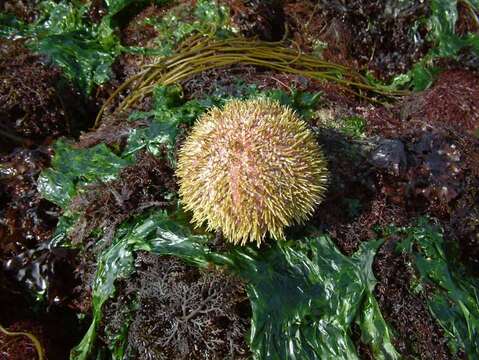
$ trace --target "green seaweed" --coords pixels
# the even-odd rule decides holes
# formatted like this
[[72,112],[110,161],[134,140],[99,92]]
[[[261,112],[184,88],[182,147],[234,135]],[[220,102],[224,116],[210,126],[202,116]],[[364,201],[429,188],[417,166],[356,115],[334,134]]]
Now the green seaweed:
[[[391,334],[381,315],[377,304],[372,292],[376,282],[371,267],[374,255],[381,241],[370,241],[351,257],[343,256],[327,236],[319,236],[276,245],[270,250],[246,262],[248,267],[238,273],[249,283],[247,288],[253,311],[250,345],[255,358],[262,359],[358,359],[355,346],[350,337],[350,328],[354,320],[360,325],[362,341],[370,345],[376,359],[397,359],[398,355],[391,343]],[[240,266],[234,265],[233,272]]]
[[[419,21],[428,29],[427,39],[432,45],[431,50],[417,63],[412,68],[408,73],[399,75],[393,81],[391,86],[395,87],[412,86],[415,91],[421,91],[431,86],[434,81],[435,77],[441,70],[434,65],[434,61],[438,58],[457,58],[462,50],[468,49],[475,57],[479,57],[479,35],[473,33],[469,33],[463,36],[459,36],[456,32],[455,26],[458,18],[458,0],[430,0],[430,16]],[[472,10],[479,11],[479,2],[475,0],[469,1],[465,0]]]
[[365,134],[366,125],[366,121],[364,118],[357,116],[350,116],[342,119],[343,127],[342,125],[341,131],[346,134],[354,138],[360,138],[364,136]]
[[20,20],[13,15],[8,13],[0,13],[0,37],[13,38],[13,39],[28,36],[29,30],[28,24]]
[[[133,254],[132,250],[125,241],[123,237],[118,236],[112,244],[101,256],[98,262],[95,279],[93,285],[92,297],[93,319],[91,324],[81,342],[71,352],[70,359],[89,359],[94,351],[95,341],[99,324],[101,317],[101,309],[103,305],[115,292],[115,288],[114,284],[117,279],[128,276],[133,271]],[[119,230],[119,234],[125,231],[126,224]]]
[[[115,17],[135,1],[131,0],[113,0],[105,1],[107,13],[98,24],[90,22],[87,15],[89,4],[78,1],[64,1],[57,3],[51,0],[41,2],[42,15],[40,19],[26,29],[22,24],[9,21],[10,28],[18,26],[21,31],[16,34],[30,38],[29,45],[33,50],[48,56],[52,61],[62,69],[67,78],[74,82],[86,95],[90,94],[95,85],[100,85],[106,82],[111,76],[111,66],[117,57],[124,52],[141,52],[148,53],[147,49],[136,47],[124,47],[115,33],[117,26]],[[178,43],[194,32],[206,32],[213,27],[223,31],[228,18],[228,10],[223,6],[219,6],[209,0],[202,0],[197,3],[194,13],[195,20],[191,23],[179,20],[173,15],[166,15],[166,18],[154,23],[160,34],[156,49],[150,49],[150,55],[162,55],[171,54]],[[173,37],[171,41],[166,33]]]
[[102,317],[101,306],[115,293],[114,279],[130,275],[133,270],[132,261],[134,251],[143,250],[157,254],[178,256],[193,265],[205,267],[211,264],[224,266],[244,279],[247,284],[247,292],[252,305],[253,315],[249,342],[255,359],[328,359],[358,359],[356,349],[350,337],[350,327],[355,320],[361,328],[361,340],[370,346],[377,359],[395,359],[399,358],[391,342],[391,333],[382,317],[372,292],[376,282],[371,267],[374,255],[381,241],[368,242],[350,258],[341,254],[327,236],[316,236],[294,241],[273,244],[270,249],[260,251],[251,247],[237,248],[227,253],[216,253],[207,248],[208,236],[192,234],[188,226],[182,225],[178,218],[163,211],[134,218],[122,225],[111,247],[101,254],[93,288],[93,320],[89,330],[81,342],[72,352],[72,359],[78,360],[85,359],[93,354],[96,335]]
[[146,19],[146,23],[152,25],[157,30],[159,35],[155,40],[155,50],[158,55],[167,56],[172,54],[179,43],[195,33],[200,33],[223,38],[232,35],[232,29],[229,18],[229,9],[224,5],[219,5],[217,2],[209,0],[198,0],[194,8],[192,8],[187,4],[181,4],[172,9],[164,16],[160,19]]
[[129,328],[133,319],[133,315],[140,306],[135,299],[126,306],[120,310],[123,322],[119,330],[120,331],[112,331],[109,327],[108,323],[105,324],[105,334],[108,339],[108,350],[110,351],[112,360],[121,360],[130,358],[127,350],[128,340],[128,336]]
[[282,104],[291,108],[295,110],[302,118],[306,120],[310,120],[314,116],[314,112],[321,101],[322,92],[317,92],[315,93],[299,91],[295,89],[290,89],[292,90],[288,93],[282,90],[270,90],[262,94],[264,96],[276,100]]
[[115,16],[132,4],[135,0],[111,0],[105,1],[107,13],[97,25],[89,20],[88,13],[90,3],[77,0],[69,1],[62,1],[44,0],[38,6],[40,13],[38,20],[31,24],[27,24],[8,14],[0,14],[0,36],[12,38],[26,38],[28,46],[34,51],[47,56],[53,63],[62,69],[66,77],[79,87],[85,94],[89,95],[95,85],[101,85],[111,77],[111,66],[117,56],[126,51],[138,51],[138,49],[130,49],[123,47],[115,33],[116,27]]
[[[158,87],[154,93],[152,110],[148,112],[135,112],[131,114],[130,121],[143,120],[148,121],[148,126],[131,130],[127,141],[127,145],[119,156],[103,144],[87,149],[76,149],[63,140],[57,141],[54,147],[55,155],[52,161],[51,167],[42,171],[38,179],[38,189],[42,197],[60,206],[64,211],[51,241],[51,246],[70,246],[67,235],[80,216],[68,209],[71,201],[85,185],[97,182],[107,182],[115,179],[121,169],[135,162],[135,154],[143,148],[159,158],[164,155],[166,149],[166,157],[170,164],[175,168],[175,157],[176,139],[181,124],[192,125],[198,116],[213,106],[221,106],[232,96],[218,88],[214,95],[199,99],[195,99],[187,101],[183,98],[181,87],[175,85]],[[236,90],[236,95],[243,98],[261,97],[271,97],[291,107],[301,114],[310,114],[319,100],[319,94],[293,92],[289,94],[279,90],[262,92],[255,86],[242,83],[238,83]]]
[[[379,241],[368,243],[351,258],[342,255],[327,236],[304,237],[298,240],[275,244],[264,252],[253,248],[239,248],[223,254],[210,251],[207,245],[210,236],[193,234],[186,222],[185,216],[177,212],[171,215],[161,211],[128,220],[118,228],[112,244],[100,255],[93,290],[93,321],[83,340],[72,352],[71,359],[86,359],[105,349],[97,349],[95,343],[105,301],[115,294],[115,279],[128,277],[133,271],[134,251],[145,250],[160,255],[178,256],[193,265],[204,267],[211,265],[224,266],[244,279],[253,309],[253,320],[249,342],[256,359],[282,359],[294,355],[298,358],[357,358],[356,349],[350,337],[352,323],[358,324],[361,330],[361,340],[370,346],[377,359],[396,359],[398,356],[391,342],[392,335],[381,314],[373,293],[375,281],[371,266]],[[62,141],[57,142],[51,168],[43,171],[39,179],[40,193],[66,210],[60,221],[52,241],[55,246],[69,246],[67,235],[79,215],[73,214],[68,209],[71,199],[88,184],[100,181],[106,182],[115,178],[122,167],[134,162],[136,152],[143,147],[160,157],[164,146],[173,157],[178,126],[182,124],[192,125],[198,116],[212,106],[220,106],[232,96],[228,93],[219,91],[207,98],[187,101],[182,97],[181,88],[177,86],[156,88],[152,111],[133,113],[130,120],[149,119],[149,126],[133,131],[123,152],[118,156],[103,144],[87,149],[77,149]],[[245,98],[271,97],[291,107],[307,119],[320,100],[320,94],[275,91],[261,92],[256,87],[242,84],[235,95]],[[111,334],[113,340],[112,356],[119,359],[124,353],[126,326],[120,334]]]
[[[433,225],[427,218],[422,218],[414,226],[403,228],[390,228],[390,234],[399,235],[403,238],[398,246],[398,251],[406,252],[412,256],[414,265],[419,275],[418,284],[414,287],[419,291],[423,291],[430,311],[444,331],[452,354],[456,354],[461,351],[468,355],[468,359],[479,359],[479,282],[474,278],[468,275],[463,266],[452,257],[448,256],[445,243],[441,229]],[[426,287],[429,291],[425,292]]]
[[153,107],[151,111],[147,112],[135,112],[131,114],[130,120],[150,119],[150,125],[147,127],[133,130],[129,138],[127,146],[124,152],[126,157],[144,148],[156,156],[161,156],[163,149],[167,149],[167,158],[174,167],[175,159],[174,152],[176,144],[176,138],[181,124],[192,125],[194,121],[197,117],[211,106],[220,104],[220,99],[215,97],[210,97],[200,100],[195,100],[185,101],[181,95],[181,87],[177,85],[170,86],[160,86],[155,89],[153,97]]
[[10,17],[9,22],[10,26],[0,34],[1,35],[15,38],[22,37],[26,38],[28,46],[34,51],[46,55],[51,61],[62,69],[66,77],[78,86],[84,93],[89,94],[95,84],[100,85],[109,78],[111,65],[121,50],[120,44],[111,27],[111,18],[132,0],[127,0],[108,2],[110,5],[108,15],[103,18],[100,24],[92,24],[87,18],[88,5],[79,1],[65,1],[57,2],[49,0],[41,2],[38,6],[41,12],[38,20],[31,24],[25,24]]
[[[149,120],[150,126],[133,130],[130,136],[123,156],[128,156],[142,149],[146,149],[154,155],[160,157],[164,148],[167,152],[167,158],[172,166],[175,167],[175,158],[176,138],[181,124],[192,126],[197,117],[213,106],[221,106],[233,96],[225,92],[218,91],[211,95],[200,99],[185,100],[182,96],[182,88],[178,85],[158,86],[153,93],[153,106],[151,111],[145,112],[134,112],[129,116],[130,121],[143,120]],[[246,98],[266,97],[276,100],[285,105],[290,107],[306,120],[312,118],[315,109],[320,100],[321,93],[312,93],[293,90],[289,93],[279,90],[260,91],[255,85],[238,84],[235,97]]]
[[[462,37],[456,34],[455,30],[455,26],[458,19],[457,0],[431,0],[431,8],[432,16],[428,19],[429,35],[430,39],[435,42],[435,46],[432,50],[432,56],[436,57],[455,57],[464,47],[471,47],[475,54],[479,56],[479,37],[475,34],[469,33]],[[477,11],[479,9],[477,1],[470,1],[470,6]]]
[[76,149],[72,147],[65,141],[61,140],[56,142],[54,147],[55,155],[52,160],[51,168],[43,170],[37,181],[38,185],[38,190],[44,198],[62,207],[66,208],[79,189],[88,184],[101,181],[106,182],[114,179],[121,169],[130,163],[129,161],[121,158],[116,155],[104,144],[100,144],[88,149]]

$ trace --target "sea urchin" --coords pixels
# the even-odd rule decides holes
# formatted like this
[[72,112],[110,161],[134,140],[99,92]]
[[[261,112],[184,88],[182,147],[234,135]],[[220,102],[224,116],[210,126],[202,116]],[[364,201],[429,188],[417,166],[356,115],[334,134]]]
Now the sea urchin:
[[206,222],[209,230],[221,229],[226,239],[236,244],[243,244],[255,240],[259,245],[268,232],[276,240],[284,239],[284,227],[305,221],[312,213],[324,194],[327,180],[326,162],[312,133],[292,110],[271,100],[259,99],[246,101],[232,100],[222,108],[214,108],[200,117],[179,152],[177,175],[179,179],[181,201],[186,209],[193,212],[193,223],[200,225]]

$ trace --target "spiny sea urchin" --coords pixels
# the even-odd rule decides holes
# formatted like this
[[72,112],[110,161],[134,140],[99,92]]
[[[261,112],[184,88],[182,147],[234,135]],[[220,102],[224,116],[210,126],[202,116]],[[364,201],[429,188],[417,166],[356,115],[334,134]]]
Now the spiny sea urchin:
[[214,108],[200,117],[179,152],[177,175],[179,179],[181,201],[187,210],[193,211],[193,223],[200,225],[206,222],[209,230],[221,229],[227,240],[244,245],[247,241],[256,241],[259,245],[268,232],[275,239],[284,239],[284,228],[295,223],[301,223],[309,217],[324,195],[327,178],[326,162],[311,132],[292,110],[271,100],[260,99],[247,101],[233,100],[227,103],[223,109]]

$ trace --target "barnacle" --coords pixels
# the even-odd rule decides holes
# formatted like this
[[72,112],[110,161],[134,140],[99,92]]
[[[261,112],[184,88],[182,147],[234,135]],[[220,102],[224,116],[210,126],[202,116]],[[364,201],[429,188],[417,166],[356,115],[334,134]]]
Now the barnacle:
[[292,110],[274,101],[262,99],[248,101],[234,100],[227,103],[223,109],[214,108],[200,117],[179,152],[177,175],[179,179],[181,201],[185,208],[193,212],[192,221],[199,226],[206,223],[209,230],[221,229],[226,239],[234,243],[243,245],[247,242],[256,241],[259,245],[267,234],[277,240],[284,239],[284,228],[295,223],[304,222],[313,212],[315,207],[321,200],[325,191],[327,176],[326,162],[312,133]]

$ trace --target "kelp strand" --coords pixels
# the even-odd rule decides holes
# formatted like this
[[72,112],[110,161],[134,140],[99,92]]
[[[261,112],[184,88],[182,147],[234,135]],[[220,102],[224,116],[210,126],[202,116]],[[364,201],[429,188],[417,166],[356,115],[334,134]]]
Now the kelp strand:
[[350,68],[322,60],[314,56],[302,53],[298,50],[287,48],[278,43],[269,43],[261,41],[247,40],[239,38],[224,40],[214,40],[206,37],[196,36],[180,47],[180,51],[175,55],[159,58],[155,64],[146,65],[142,71],[125,81],[109,98],[104,104],[97,115],[95,126],[98,126],[103,113],[113,102],[118,95],[128,90],[128,94],[116,109],[121,111],[131,107],[143,98],[152,94],[154,88],[158,85],[167,85],[179,82],[197,74],[215,68],[221,68],[237,64],[245,64],[263,67],[282,72],[302,76],[321,81],[329,81],[334,82],[343,87],[345,91],[361,97],[367,97],[362,92],[367,92],[388,97],[394,97],[408,94],[408,91],[399,91],[383,85],[371,84],[367,78]]
[[6,329],[1,325],[0,326],[0,332],[10,337],[23,336],[25,336],[29,338],[35,348],[36,352],[37,352],[38,360],[43,360],[45,359],[44,350],[39,340],[32,333],[26,332],[13,332],[9,331]]

